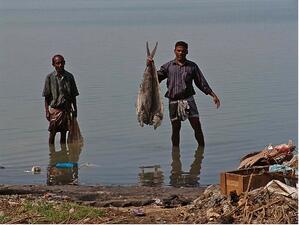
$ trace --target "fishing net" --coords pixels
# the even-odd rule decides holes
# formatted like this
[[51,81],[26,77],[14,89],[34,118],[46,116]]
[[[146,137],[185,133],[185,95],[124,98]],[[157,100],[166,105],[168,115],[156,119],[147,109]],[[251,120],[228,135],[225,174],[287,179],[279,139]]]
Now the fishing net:
[[72,118],[70,119],[69,128],[69,132],[68,134],[67,143],[76,143],[84,145],[83,144],[83,140],[84,142],[83,135],[82,137],[78,122],[76,118]]

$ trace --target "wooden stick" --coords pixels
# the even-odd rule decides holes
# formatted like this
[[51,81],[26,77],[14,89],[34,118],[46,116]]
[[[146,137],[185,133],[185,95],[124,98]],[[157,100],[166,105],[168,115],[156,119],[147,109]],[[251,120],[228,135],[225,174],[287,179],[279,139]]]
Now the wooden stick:
[[251,183],[252,178],[253,176],[253,172],[250,176],[247,188],[245,194],[244,198],[245,200],[244,210],[243,212],[245,215],[246,220],[248,216],[247,214],[247,210],[246,208],[248,201],[248,193]]
[[281,201],[281,199],[278,200],[271,203],[269,203],[258,208],[250,212],[251,213],[258,211],[261,209],[266,208]]

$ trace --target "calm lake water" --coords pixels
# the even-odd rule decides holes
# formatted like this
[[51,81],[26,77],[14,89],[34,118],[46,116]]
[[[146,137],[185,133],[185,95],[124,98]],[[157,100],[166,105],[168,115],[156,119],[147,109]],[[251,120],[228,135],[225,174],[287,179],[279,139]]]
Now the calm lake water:
[[[219,182],[219,172],[236,169],[242,156],[250,152],[260,150],[270,143],[275,144],[287,143],[290,138],[298,144],[298,127],[297,4],[297,0],[167,0],[163,1],[129,0],[56,0],[49,1],[31,0],[0,0],[0,69],[0,165],[6,168],[0,170],[0,183],[15,184],[42,184],[50,181],[46,171],[58,162],[73,162],[68,171],[79,184],[94,184],[117,185],[136,184],[152,177],[147,171],[154,171],[156,182],[169,185],[197,177],[197,182],[203,185]],[[161,127],[154,131],[152,127],[139,127],[135,111],[135,103],[145,64],[145,42],[149,40],[151,48],[157,40],[159,44],[154,62],[159,66],[173,58],[174,42],[184,40],[189,43],[189,59],[198,63],[210,85],[221,99],[221,107],[217,110],[210,97],[197,90],[196,98],[206,142],[205,150],[197,150],[193,132],[188,122],[182,123],[180,152],[172,152],[170,140],[171,128],[168,115],[167,99],[164,98],[165,116]],[[61,149],[57,142],[55,152],[47,146],[48,134],[42,92],[45,76],[53,70],[50,59],[57,52],[66,57],[66,69],[74,74],[80,94],[78,98],[78,119],[85,142],[83,147]],[[33,165],[41,167],[41,174],[29,173]],[[176,177],[171,175],[171,170],[184,172]],[[161,85],[163,95],[166,91],[165,81]],[[155,169],[146,167],[156,165]]]

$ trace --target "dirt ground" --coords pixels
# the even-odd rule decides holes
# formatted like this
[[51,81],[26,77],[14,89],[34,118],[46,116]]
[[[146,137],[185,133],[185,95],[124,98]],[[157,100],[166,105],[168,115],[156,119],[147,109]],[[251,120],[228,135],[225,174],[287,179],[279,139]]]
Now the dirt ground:
[[[154,187],[132,186],[75,186],[71,185],[59,186],[31,185],[0,185],[0,199],[1,203],[0,210],[3,213],[13,213],[14,209],[21,198],[30,200],[39,199],[43,199],[43,201],[65,201],[78,203],[83,205],[97,207],[105,212],[103,216],[95,220],[81,221],[79,223],[128,223],[133,224],[156,223],[160,224],[165,223],[186,223],[186,217],[184,210],[191,202],[198,198],[205,188],[194,188]],[[17,220],[10,223],[28,223],[25,217]],[[3,204],[8,202],[16,202],[13,204]]]
[[[120,186],[75,186],[71,185],[59,186],[33,185],[0,185],[0,223],[42,223],[93,224],[106,224],[110,223],[123,224],[192,224],[222,223],[247,224],[298,224],[298,198],[291,195],[285,195],[280,193],[279,189],[272,191],[268,188],[262,187],[239,194],[233,192],[228,195],[222,195],[219,185],[211,185],[207,187],[196,188],[192,187],[183,187],[179,188],[171,187]],[[81,217],[74,217],[74,214],[81,214]]]

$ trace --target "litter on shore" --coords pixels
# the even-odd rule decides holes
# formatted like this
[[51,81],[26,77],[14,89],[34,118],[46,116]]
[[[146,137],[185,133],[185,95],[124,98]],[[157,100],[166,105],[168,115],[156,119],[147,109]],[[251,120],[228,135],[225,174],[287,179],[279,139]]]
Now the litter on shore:
[[[295,151],[296,147],[291,140],[286,144],[282,144],[274,146],[270,145],[258,152],[251,153],[243,157],[240,161],[240,165],[237,170],[220,173],[220,187],[212,186],[206,189],[204,195],[197,199],[189,210],[190,213],[201,212],[197,215],[199,219],[196,223],[262,223],[272,223],[283,224],[298,223],[298,153]],[[204,211],[198,210],[204,208],[208,209]]]

